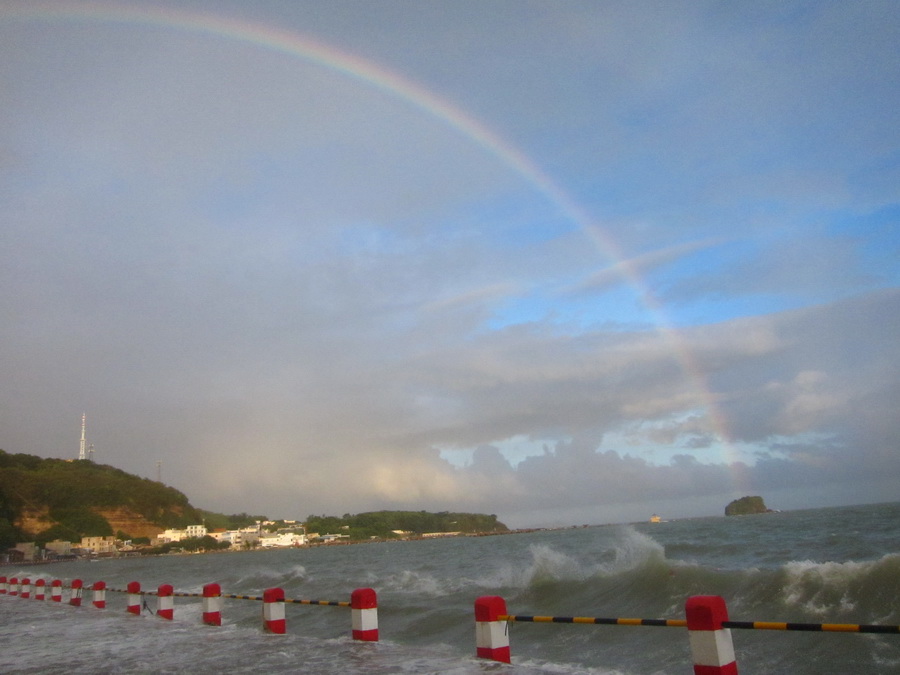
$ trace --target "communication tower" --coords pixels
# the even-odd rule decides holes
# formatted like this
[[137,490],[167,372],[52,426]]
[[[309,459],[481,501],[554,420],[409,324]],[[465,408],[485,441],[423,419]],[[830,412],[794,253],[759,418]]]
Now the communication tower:
[[82,421],[81,438],[80,443],[79,460],[87,460],[86,451],[86,440],[85,436],[86,426],[86,416],[83,412]]

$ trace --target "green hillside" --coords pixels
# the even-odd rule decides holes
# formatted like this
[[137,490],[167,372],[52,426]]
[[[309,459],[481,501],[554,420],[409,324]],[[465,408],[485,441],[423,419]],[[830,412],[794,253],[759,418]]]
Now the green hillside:
[[416,535],[443,532],[481,533],[505,532],[509,529],[493,515],[448,512],[432,513],[421,511],[377,511],[353,515],[347,514],[341,517],[309,515],[305,524],[308,533],[331,534],[348,534],[351,539],[394,538],[400,536],[394,532],[399,531]]
[[[42,543],[58,538],[79,542],[82,536],[106,536],[118,534],[104,515],[114,511],[162,528],[181,527],[200,521],[200,516],[182,492],[157,482],[135,476],[111,466],[96,464],[91,461],[69,461],[57,459],[47,459],[25,454],[10,454],[0,450],[0,546],[6,548],[18,541],[36,541]],[[51,521],[35,532],[35,522]]]

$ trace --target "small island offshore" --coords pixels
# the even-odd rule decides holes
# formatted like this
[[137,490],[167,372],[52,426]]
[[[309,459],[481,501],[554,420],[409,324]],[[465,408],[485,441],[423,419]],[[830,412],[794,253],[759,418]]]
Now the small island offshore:
[[725,516],[746,515],[766,513],[774,512],[767,508],[761,496],[746,496],[729,503],[725,508]]

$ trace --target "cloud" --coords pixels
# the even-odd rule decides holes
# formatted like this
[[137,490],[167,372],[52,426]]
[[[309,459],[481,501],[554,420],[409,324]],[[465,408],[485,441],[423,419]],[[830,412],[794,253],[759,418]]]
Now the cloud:
[[[82,411],[99,460],[150,477],[157,471],[202,507],[288,516],[385,508],[484,510],[518,525],[643,518],[650,512],[716,514],[736,491],[805,490],[800,506],[888,494],[896,475],[897,329],[896,147],[896,25],[882,20],[889,5],[825,6],[810,10],[682,5],[647,13],[638,7],[574,2],[551,9],[530,2],[514,14],[472,2],[434,9],[387,3],[378,13],[265,2],[227,9],[197,1],[190,6],[313,34],[335,48],[393,70],[477,118],[565,189],[565,204],[473,137],[401,98],[290,55],[220,37],[139,24],[0,19],[0,228],[8,245],[0,253],[0,448],[66,458],[76,453]],[[591,215],[572,223],[571,204]]]

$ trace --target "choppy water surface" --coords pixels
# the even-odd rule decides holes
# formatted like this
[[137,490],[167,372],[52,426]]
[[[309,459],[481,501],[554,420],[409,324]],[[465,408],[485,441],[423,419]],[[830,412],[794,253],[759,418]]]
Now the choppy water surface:
[[[475,660],[473,602],[480,595],[503,595],[512,614],[683,619],[684,600],[694,594],[722,594],[735,620],[900,624],[900,503],[620,526],[605,526],[499,536],[244,553],[111,560],[1,569],[7,577],[82,579],[87,587],[98,579],[117,589],[138,580],[146,591],[168,582],[179,592],[199,593],[205,583],[218,582],[225,593],[260,596],[265,588],[281,586],[289,598],[348,600],[353,588],[371,586],[379,593],[380,643],[356,643],[350,639],[350,612],[346,608],[287,605],[288,636],[262,633],[259,602],[226,599],[221,628],[202,626],[199,599],[176,598],[175,621],[125,615],[125,596],[109,592],[106,611],[90,608],[90,591],[82,608],[0,595],[0,670],[6,673],[172,673],[209,671],[287,673],[578,673],[631,675],[692,672],[686,630],[678,628],[579,625],[517,624],[510,626],[512,666]],[[900,636],[741,630],[732,633],[741,674],[900,673]]]

